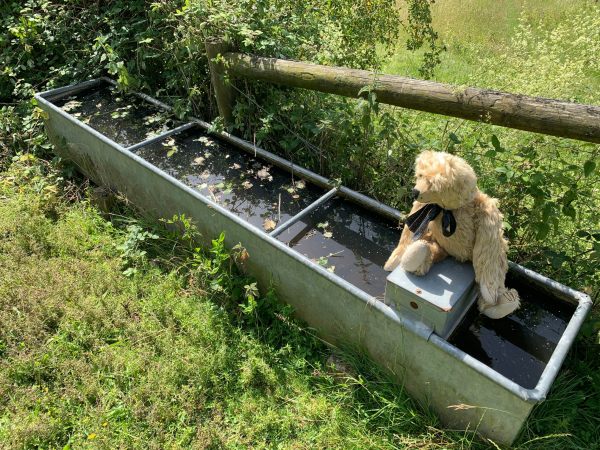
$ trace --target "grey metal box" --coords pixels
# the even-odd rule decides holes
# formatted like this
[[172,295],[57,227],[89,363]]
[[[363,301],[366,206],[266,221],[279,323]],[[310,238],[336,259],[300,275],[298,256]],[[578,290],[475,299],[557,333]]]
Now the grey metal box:
[[428,273],[421,277],[405,271],[400,267],[396,268],[387,278],[385,297],[386,303],[395,307],[402,314],[422,322],[431,327],[440,337],[448,338],[473,303],[477,296],[477,292],[473,267],[470,263],[460,263],[450,257],[433,265]]

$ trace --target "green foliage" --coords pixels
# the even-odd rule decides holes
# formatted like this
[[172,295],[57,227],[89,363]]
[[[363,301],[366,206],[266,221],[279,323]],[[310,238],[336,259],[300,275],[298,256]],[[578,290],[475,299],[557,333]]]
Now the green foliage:
[[121,254],[123,261],[124,269],[123,274],[127,276],[133,276],[137,271],[136,265],[145,262],[147,254],[147,251],[143,249],[145,242],[150,239],[154,240],[159,239],[157,235],[141,228],[138,224],[132,224],[127,227],[127,237],[125,241],[117,247]]
[[433,76],[435,67],[441,63],[440,55],[445,49],[444,45],[438,45],[438,35],[433,29],[432,24],[431,5],[435,3],[435,0],[408,0],[408,22],[410,26],[407,28],[409,33],[409,38],[406,46],[408,50],[416,50],[422,48],[426,41],[429,50],[424,52],[423,59],[423,64],[419,69],[420,76],[424,78],[430,78]]

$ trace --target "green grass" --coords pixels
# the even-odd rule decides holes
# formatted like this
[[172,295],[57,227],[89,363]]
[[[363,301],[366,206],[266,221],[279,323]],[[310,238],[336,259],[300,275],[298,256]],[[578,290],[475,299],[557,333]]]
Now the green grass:
[[[567,65],[562,65],[572,52],[571,59],[576,60],[579,56],[573,47],[591,44],[578,38],[584,37],[596,42],[600,37],[597,25],[585,31],[578,27],[582,18],[598,15],[597,2],[587,0],[571,2],[560,0],[511,0],[503,1],[481,0],[446,0],[436,2],[432,9],[433,27],[448,50],[442,54],[442,62],[435,71],[434,80],[461,85],[468,85],[491,88],[547,97],[574,98],[580,101],[594,103],[600,102],[600,67],[596,58],[587,62],[576,72]],[[398,48],[382,71],[389,73],[417,77],[423,51],[409,52],[403,48],[404,34],[399,40]],[[556,72],[543,66],[548,63],[543,59],[549,51],[554,58],[552,62],[559,68]],[[555,87],[559,72],[569,75],[568,82]],[[540,44],[546,44],[534,48],[530,54],[524,54],[523,49]],[[532,82],[534,78],[543,78],[537,83]],[[561,29],[566,36],[556,35]],[[530,27],[532,32],[522,35]]]

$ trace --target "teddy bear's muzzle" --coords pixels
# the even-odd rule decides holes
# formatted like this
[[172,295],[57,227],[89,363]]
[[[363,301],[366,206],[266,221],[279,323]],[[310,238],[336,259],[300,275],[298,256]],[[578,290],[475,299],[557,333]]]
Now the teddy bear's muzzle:
[[413,200],[417,200],[420,194],[420,191],[418,189],[414,189],[413,188],[412,193]]

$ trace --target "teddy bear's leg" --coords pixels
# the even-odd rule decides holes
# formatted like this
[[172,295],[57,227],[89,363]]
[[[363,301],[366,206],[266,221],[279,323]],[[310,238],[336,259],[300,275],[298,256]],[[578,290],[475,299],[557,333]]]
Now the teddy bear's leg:
[[478,304],[481,313],[493,319],[500,319],[510,314],[520,307],[519,295],[515,289],[510,289],[502,288],[496,303],[495,305],[490,305],[485,303],[480,300]]
[[400,264],[403,269],[418,275],[425,275],[430,269],[433,263],[441,260],[447,256],[446,252],[441,248],[437,242],[424,239],[420,239],[410,244],[406,249],[401,259]]
[[405,271],[414,273],[417,275],[423,275],[428,272],[433,262],[433,260],[429,244],[423,240],[417,240],[409,245],[401,258],[400,265]]
[[[398,245],[392,253],[388,259],[384,266],[384,270],[391,271],[395,269],[400,263],[403,255],[408,246],[413,242],[413,234],[408,227],[405,225],[402,232]],[[415,201],[409,214],[410,215],[424,206],[424,204]]]
[[408,226],[404,226],[404,228],[398,245],[392,253],[388,259],[384,266],[384,270],[390,271],[394,270],[400,263],[402,257],[405,251],[408,246],[412,241],[413,233],[409,230]]

